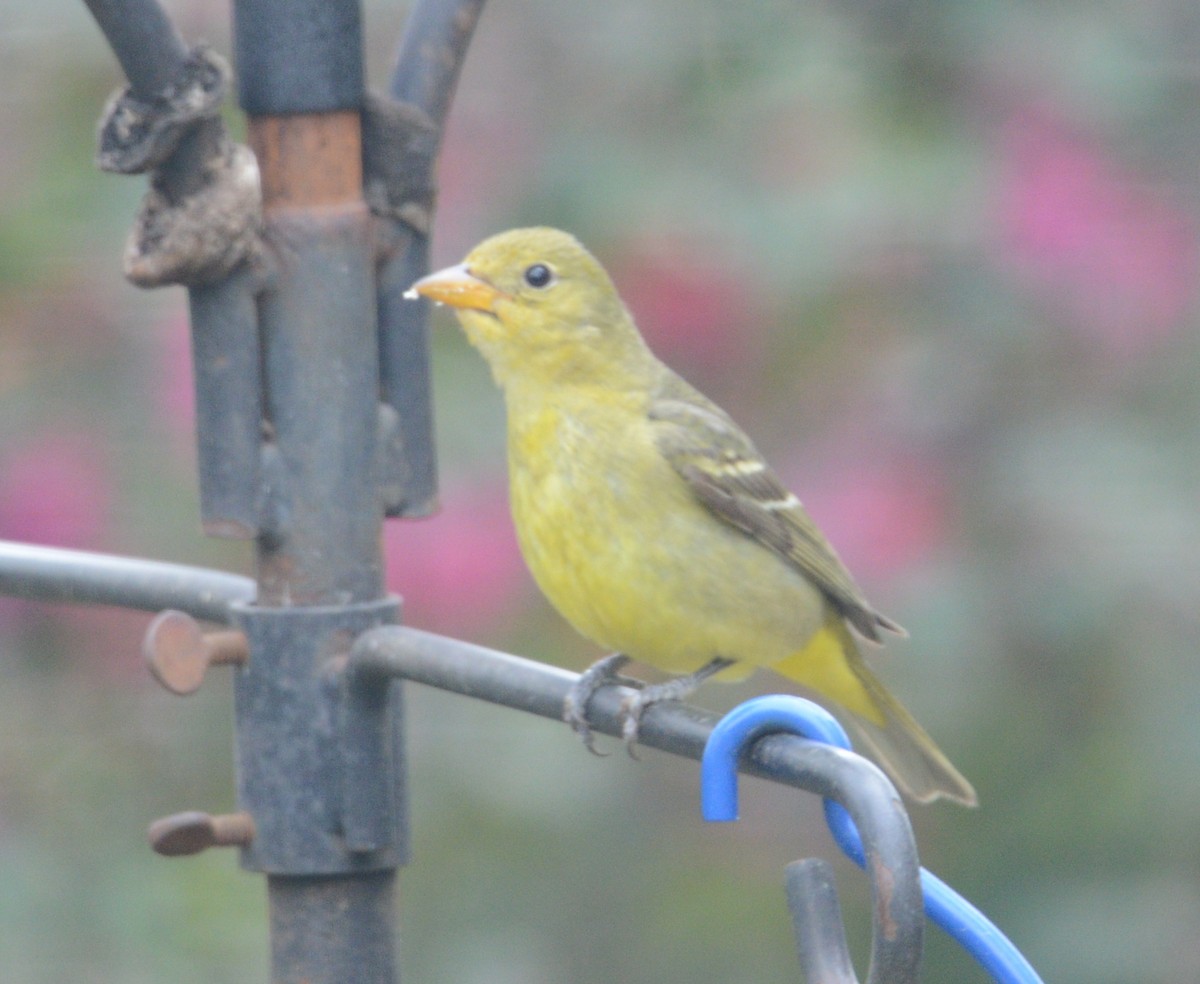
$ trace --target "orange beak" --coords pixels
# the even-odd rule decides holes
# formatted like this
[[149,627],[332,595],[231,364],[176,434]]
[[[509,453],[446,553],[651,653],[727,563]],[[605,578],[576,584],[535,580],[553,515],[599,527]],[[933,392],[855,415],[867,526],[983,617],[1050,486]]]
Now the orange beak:
[[416,281],[405,293],[406,297],[422,296],[439,303],[461,309],[471,309],[494,313],[495,301],[508,296],[484,280],[471,273],[466,264],[459,264],[430,274]]

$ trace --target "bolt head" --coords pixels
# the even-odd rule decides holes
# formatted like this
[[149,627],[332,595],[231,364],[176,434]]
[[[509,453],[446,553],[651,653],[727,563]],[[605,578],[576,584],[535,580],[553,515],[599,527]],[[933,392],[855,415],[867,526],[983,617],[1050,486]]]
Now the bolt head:
[[175,694],[188,695],[199,689],[210,662],[208,648],[199,625],[192,617],[180,611],[167,610],[158,614],[149,625],[143,643],[143,655],[151,673],[162,686]]

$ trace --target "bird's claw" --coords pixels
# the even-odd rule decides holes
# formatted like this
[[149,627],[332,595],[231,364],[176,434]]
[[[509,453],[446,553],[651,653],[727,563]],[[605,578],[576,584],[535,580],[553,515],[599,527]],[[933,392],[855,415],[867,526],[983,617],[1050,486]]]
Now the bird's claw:
[[586,716],[586,706],[591,694],[582,695],[582,700],[579,692],[580,688],[576,685],[572,687],[564,701],[563,714],[563,719],[581,740],[587,750],[598,757],[607,757],[608,753],[596,749],[594,735]]
[[649,708],[661,702],[682,700],[691,694],[705,679],[731,666],[734,661],[723,658],[714,658],[693,673],[673,678],[651,685],[642,685],[637,692],[627,695],[622,702],[622,739],[631,758],[641,760],[636,751],[642,718]]
[[694,691],[701,682],[732,665],[734,661],[724,658],[714,658],[692,673],[649,686],[641,681],[621,676],[618,671],[631,660],[623,654],[616,653],[599,660],[583,672],[569,690],[564,700],[563,719],[576,733],[590,752],[603,758],[606,754],[595,749],[593,732],[587,717],[588,704],[598,689],[610,684],[618,684],[633,688],[635,692],[624,695],[621,705],[621,738],[630,757],[640,761],[636,751],[642,719],[647,709],[659,702],[682,699]]
[[637,752],[637,743],[639,738],[641,721],[644,712],[651,702],[643,700],[643,694],[639,691],[624,698],[621,708],[622,724],[622,731],[621,738],[629,757],[640,762],[640,757]]
[[563,703],[563,719],[579,737],[588,751],[599,757],[606,757],[608,753],[597,750],[594,744],[594,734],[587,717],[588,705],[597,691],[604,686],[615,683],[639,687],[641,682],[620,676],[618,671],[631,660],[625,655],[617,653],[601,659],[586,669],[568,691]]

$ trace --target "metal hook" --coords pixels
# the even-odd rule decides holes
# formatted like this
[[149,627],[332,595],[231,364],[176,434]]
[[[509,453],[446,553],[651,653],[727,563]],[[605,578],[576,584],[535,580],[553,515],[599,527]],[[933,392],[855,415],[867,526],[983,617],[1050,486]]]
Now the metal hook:
[[[811,790],[825,797],[827,818],[836,833],[850,831],[859,864],[865,866],[871,881],[873,900],[873,934],[867,984],[916,984],[923,942],[923,916],[917,854],[909,819],[891,782],[872,764],[849,751],[849,742],[836,719],[812,702],[793,697],[774,695],[750,700],[732,710],[717,725],[710,736],[701,763],[702,816],[711,822],[737,819],[737,774],[739,757],[758,739],[773,732],[784,732],[811,739]],[[830,866],[812,859],[789,866],[787,873],[789,905],[792,909],[798,949],[806,979],[834,984],[858,984],[849,957]]]
[[[758,738],[771,732],[788,732],[831,745],[845,753],[852,747],[842,727],[827,711],[807,700],[791,696],[773,695],[750,700],[735,708],[720,721],[709,738],[702,761],[701,782],[702,814],[711,822],[737,819],[737,766],[739,756]],[[788,866],[788,890],[801,956],[809,981],[853,982],[829,867],[811,860]],[[1000,984],[1042,984],[1041,978],[1019,950],[981,912],[930,871],[920,867],[918,878],[926,915],[955,940]],[[878,950],[880,935],[880,881],[879,859],[893,856],[881,849],[880,832],[866,824],[859,801],[819,788],[817,781],[812,788],[823,795],[827,822],[838,846],[871,876],[875,904],[873,950],[867,982],[901,980],[884,973]],[[864,759],[850,753],[840,768],[852,762],[861,763],[887,785],[911,843],[911,830],[891,783]],[[867,773],[843,771],[829,788],[855,794],[854,785]],[[843,953],[841,957],[827,955],[836,934]],[[916,865],[916,849],[911,845],[911,860]],[[916,980],[915,961],[911,977],[902,980]]]

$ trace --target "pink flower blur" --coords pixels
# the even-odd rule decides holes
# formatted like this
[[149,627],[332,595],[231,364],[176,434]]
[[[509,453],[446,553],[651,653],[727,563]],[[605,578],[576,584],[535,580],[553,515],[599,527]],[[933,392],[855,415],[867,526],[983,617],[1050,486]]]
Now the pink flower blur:
[[109,518],[113,489],[104,454],[104,441],[95,435],[77,431],[63,430],[34,435],[0,459],[0,537],[42,545],[81,548],[95,547],[101,543]]
[[1144,179],[1115,163],[1098,141],[1071,132],[1048,114],[1031,109],[1017,113],[1005,126],[1002,135],[1001,222],[1006,253],[1023,277],[1060,305],[1076,331],[1114,358],[1139,355],[1179,327],[1193,301],[1198,254],[1196,230],[1192,218]]
[[810,463],[784,470],[782,478],[794,490],[856,580],[880,582],[897,577],[932,553],[943,540],[949,519],[945,479],[936,463],[916,456],[871,456],[863,455],[834,457],[815,466]]
[[441,513],[421,521],[389,521],[384,530],[387,587],[404,598],[405,622],[421,627],[450,634],[461,634],[493,624],[520,603],[531,584],[520,556],[508,509],[506,491],[500,483],[472,487],[457,487],[443,492]]
[[[98,435],[63,429],[35,435],[0,458],[0,537],[37,545],[81,549],[102,548],[105,544],[115,491],[105,455],[105,442]],[[50,624],[67,631],[61,648],[89,669],[124,678],[145,673],[138,654],[138,639],[144,627],[144,616],[115,609],[68,605],[47,605],[8,598],[0,599],[0,627]]]
[[172,451],[190,465],[194,457],[195,439],[195,396],[192,361],[190,328],[186,311],[180,310],[159,327],[158,352],[160,361],[156,381],[157,385],[155,395],[161,419],[165,426]]
[[[467,249],[483,238],[501,230],[480,223],[495,215],[509,215],[528,175],[537,173],[539,140],[522,118],[505,112],[460,111],[450,115],[438,164],[437,242],[445,263],[458,262]],[[481,147],[487,147],[487,153],[478,152]]]
[[705,255],[705,251],[681,242],[636,243],[623,250],[611,265],[612,277],[646,340],[663,360],[686,371],[689,365],[704,370],[715,369],[728,370],[731,364],[743,364],[757,349],[762,326],[767,320],[737,266],[723,265],[719,258]]

